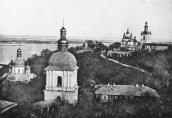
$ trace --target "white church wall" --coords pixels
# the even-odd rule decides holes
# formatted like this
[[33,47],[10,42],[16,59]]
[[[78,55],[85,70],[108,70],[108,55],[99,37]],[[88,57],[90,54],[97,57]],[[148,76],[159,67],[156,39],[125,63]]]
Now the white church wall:
[[16,74],[20,74],[24,73],[25,70],[24,67],[12,67],[12,73]]

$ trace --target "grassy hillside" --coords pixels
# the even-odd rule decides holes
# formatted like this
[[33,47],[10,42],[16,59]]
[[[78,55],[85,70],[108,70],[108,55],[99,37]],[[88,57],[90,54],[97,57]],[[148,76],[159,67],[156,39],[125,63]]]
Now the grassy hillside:
[[[159,105],[158,101],[154,101],[150,100],[139,103],[128,102],[124,100],[123,101],[119,101],[113,104],[100,104],[94,101],[94,89],[91,85],[96,83],[97,84],[101,83],[105,84],[109,83],[124,84],[129,84],[142,83],[146,85],[150,83],[148,83],[149,78],[149,74],[146,74],[134,69],[124,67],[117,64],[109,61],[101,57],[98,53],[93,52],[91,53],[87,52],[82,54],[78,54],[74,53],[77,59],[78,64],[79,68],[78,74],[79,92],[79,100],[77,106],[72,106],[67,104],[61,103],[55,106],[53,111],[48,112],[45,116],[45,114],[38,115],[38,117],[43,118],[51,117],[60,118],[98,118],[96,117],[105,118],[109,118],[120,117],[124,118],[133,117],[137,118],[139,115],[139,118],[144,118],[148,116],[152,118],[157,116],[159,111]],[[5,94],[9,93],[8,96],[10,98],[16,100],[19,95],[21,95],[20,97],[24,99],[19,91],[12,94],[13,91],[18,90],[26,93],[28,98],[34,101],[42,99],[42,95],[41,91],[44,89],[45,83],[45,74],[43,70],[48,64],[48,60],[51,53],[47,50],[44,50],[41,54],[41,56],[36,56],[29,59],[28,61],[31,67],[33,73],[36,73],[42,79],[37,79],[32,82],[32,80],[28,85],[17,83],[10,83],[10,87],[8,82],[3,83],[2,91],[7,87],[8,89],[2,94],[3,98]],[[21,110],[21,114],[16,117],[28,117],[28,112]],[[12,97],[16,94],[16,98],[15,99]],[[71,49],[75,52],[77,50]]]
[[90,80],[94,80],[97,84],[101,83],[105,84],[109,83],[124,84],[129,84],[142,83],[146,83],[148,76],[147,74],[137,70],[129,68],[124,67],[120,65],[107,60],[103,58],[97,53],[91,53],[87,52],[87,53],[80,54],[76,56],[78,61],[79,71],[78,77],[78,81],[81,85],[85,84],[86,81]]

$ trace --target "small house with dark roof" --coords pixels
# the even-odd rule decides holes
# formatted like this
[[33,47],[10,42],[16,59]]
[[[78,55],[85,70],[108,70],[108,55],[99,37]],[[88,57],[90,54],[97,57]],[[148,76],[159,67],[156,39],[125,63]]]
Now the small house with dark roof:
[[132,53],[129,51],[113,50],[109,50],[107,53],[107,56],[110,57],[117,58],[128,57],[132,56]]
[[141,97],[139,98],[149,95],[149,97],[152,97],[159,98],[159,94],[153,89],[143,85],[142,86],[136,85],[137,86],[133,85],[104,85],[102,86],[95,91],[96,99],[99,99],[101,103],[102,102],[112,102],[116,99],[124,98],[124,99],[128,98]]

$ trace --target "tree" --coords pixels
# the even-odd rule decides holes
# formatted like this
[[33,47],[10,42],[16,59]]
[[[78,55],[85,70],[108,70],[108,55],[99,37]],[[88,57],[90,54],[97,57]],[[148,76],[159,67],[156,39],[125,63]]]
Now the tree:
[[118,49],[120,48],[121,44],[120,42],[116,42],[114,43],[109,46],[109,50]]
[[43,49],[41,52],[41,56],[46,56],[51,55],[51,51],[48,49]]

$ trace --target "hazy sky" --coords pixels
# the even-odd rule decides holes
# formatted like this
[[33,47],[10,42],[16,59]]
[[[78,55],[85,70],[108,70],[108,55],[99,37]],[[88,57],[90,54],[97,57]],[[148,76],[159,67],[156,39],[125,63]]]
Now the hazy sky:
[[65,22],[65,26],[67,29],[67,36],[71,37],[114,37],[121,38],[124,32],[128,28],[132,31],[133,35],[135,35],[140,39],[140,33],[143,28],[145,21],[148,21],[149,28],[152,32],[152,37],[155,41],[160,39],[162,40],[169,41],[172,36],[172,0],[0,0],[0,34],[21,35],[46,35],[59,36],[59,30],[62,25],[62,19],[64,18]]

